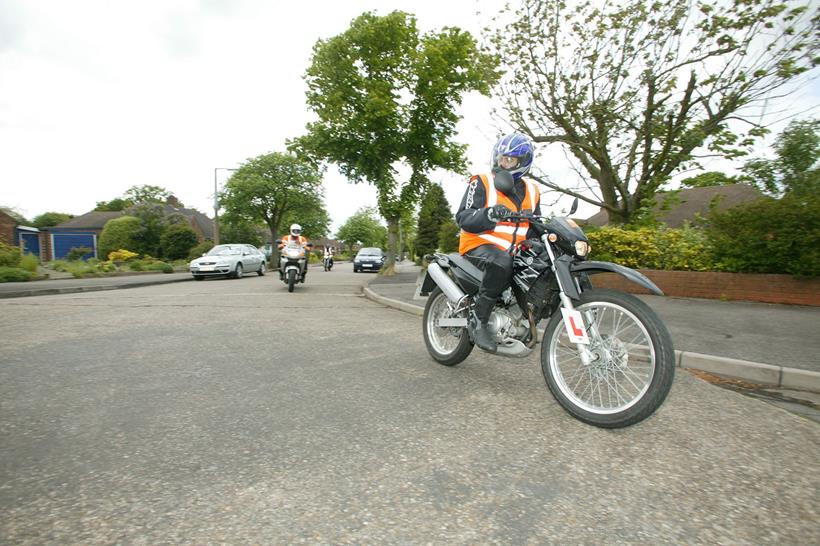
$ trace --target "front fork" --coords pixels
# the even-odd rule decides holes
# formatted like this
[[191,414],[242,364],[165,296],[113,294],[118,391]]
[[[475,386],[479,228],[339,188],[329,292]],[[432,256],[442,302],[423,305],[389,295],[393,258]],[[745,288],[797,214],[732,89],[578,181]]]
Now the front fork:
[[[551,244],[548,239],[548,234],[543,234],[542,239],[545,246],[551,262],[552,269],[559,287],[559,297],[563,308],[570,312],[575,311],[571,298],[567,295],[567,291],[563,284],[569,276],[560,275],[556,268],[556,258]],[[588,366],[596,359],[586,343],[576,343],[577,350],[584,366]],[[584,316],[584,327],[587,332],[589,339],[599,339],[599,334],[595,321],[588,316]],[[564,327],[567,327],[565,323]]]

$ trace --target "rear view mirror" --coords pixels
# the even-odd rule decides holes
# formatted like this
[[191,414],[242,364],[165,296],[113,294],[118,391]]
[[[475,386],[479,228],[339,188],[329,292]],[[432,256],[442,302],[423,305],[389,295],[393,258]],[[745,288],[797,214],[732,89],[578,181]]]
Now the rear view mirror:
[[572,215],[577,211],[579,203],[579,198],[575,197],[570,210],[569,215]]
[[275,244],[279,245],[282,244],[282,240],[281,239],[277,239],[275,242]]
[[308,242],[307,245],[308,248],[313,248],[314,246],[314,244],[310,242]]

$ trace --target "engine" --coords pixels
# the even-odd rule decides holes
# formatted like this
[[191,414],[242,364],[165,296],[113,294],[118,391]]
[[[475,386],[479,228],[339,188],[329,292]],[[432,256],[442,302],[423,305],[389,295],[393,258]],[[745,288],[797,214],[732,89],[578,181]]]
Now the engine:
[[513,304],[503,308],[497,307],[492,313],[488,322],[488,328],[496,337],[500,342],[506,338],[514,338],[519,339],[524,337],[528,331],[528,321],[517,304]]

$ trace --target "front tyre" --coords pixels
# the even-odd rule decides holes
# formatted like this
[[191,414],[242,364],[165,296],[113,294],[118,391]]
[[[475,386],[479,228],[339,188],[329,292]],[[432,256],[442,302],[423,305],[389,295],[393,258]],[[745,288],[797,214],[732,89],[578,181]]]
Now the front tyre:
[[288,292],[293,292],[295,283],[296,281],[296,272],[294,269],[290,269],[287,273]]
[[266,265],[264,261],[260,264],[259,270],[258,268],[257,273],[257,275],[260,276],[264,276],[266,272]]
[[243,274],[244,274],[243,269],[243,267],[241,263],[237,263],[236,268],[232,276],[237,279],[242,278]]
[[617,428],[629,426],[644,420],[660,407],[669,392],[674,378],[675,358],[671,338],[664,324],[650,307],[632,295],[605,289],[592,289],[584,292],[575,308],[582,314],[589,338],[590,363],[584,366],[576,345],[569,340],[560,310],[553,314],[545,331],[541,352],[542,370],[549,389],[559,404],[569,413],[581,421],[603,428]]
[[423,317],[423,334],[426,347],[431,357],[439,363],[446,366],[453,366],[464,360],[471,352],[474,346],[470,339],[466,328],[460,327],[439,327],[435,325],[438,318],[460,318],[466,315],[466,311],[462,311],[455,315],[451,314],[453,305],[437,286],[430,295],[426,304]]

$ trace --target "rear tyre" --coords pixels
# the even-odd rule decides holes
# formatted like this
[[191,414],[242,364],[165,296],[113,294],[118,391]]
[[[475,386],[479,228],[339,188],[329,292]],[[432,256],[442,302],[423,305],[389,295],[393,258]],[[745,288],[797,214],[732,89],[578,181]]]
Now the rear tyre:
[[581,294],[580,302],[574,307],[582,314],[590,339],[588,348],[593,360],[584,366],[577,348],[568,338],[560,310],[553,314],[545,331],[541,352],[542,371],[550,391],[558,403],[575,418],[592,425],[604,428],[619,428],[629,426],[644,420],[659,408],[664,401],[673,383],[675,367],[675,357],[671,338],[664,324],[650,307],[634,296],[611,290],[593,288]]
[[288,292],[293,292],[295,283],[296,281],[296,271],[292,269],[290,269],[287,273]]
[[474,346],[470,339],[466,328],[458,327],[439,327],[434,324],[438,318],[461,318],[466,316],[466,311],[461,311],[456,316],[452,314],[452,305],[440,288],[436,287],[430,295],[426,304],[423,317],[423,335],[426,347],[431,357],[440,364],[447,366],[454,366],[464,360],[471,352]]

